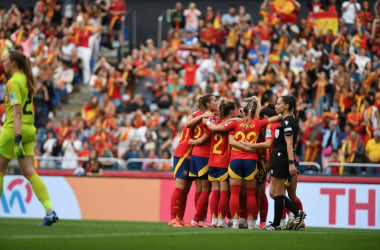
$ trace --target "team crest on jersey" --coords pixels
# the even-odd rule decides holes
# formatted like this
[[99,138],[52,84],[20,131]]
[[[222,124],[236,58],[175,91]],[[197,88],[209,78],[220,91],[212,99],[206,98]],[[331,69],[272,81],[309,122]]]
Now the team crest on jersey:
[[266,137],[270,137],[271,135],[271,129],[266,129],[266,135],[265,133]]
[[279,133],[280,133],[279,129],[276,129],[275,132],[275,138],[278,138],[279,137]]
[[9,95],[9,97],[11,105],[13,105],[17,104],[17,101],[14,93],[12,92],[10,92]]

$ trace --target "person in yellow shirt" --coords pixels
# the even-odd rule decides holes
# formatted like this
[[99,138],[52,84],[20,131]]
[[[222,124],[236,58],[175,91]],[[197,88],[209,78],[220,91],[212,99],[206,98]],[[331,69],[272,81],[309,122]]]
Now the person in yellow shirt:
[[[366,155],[370,163],[376,163],[380,165],[380,130],[376,130],[374,133],[374,138],[370,139],[367,143],[365,150],[366,151]],[[374,167],[372,168],[367,168],[367,174],[373,176],[377,176],[379,173],[379,168]]]

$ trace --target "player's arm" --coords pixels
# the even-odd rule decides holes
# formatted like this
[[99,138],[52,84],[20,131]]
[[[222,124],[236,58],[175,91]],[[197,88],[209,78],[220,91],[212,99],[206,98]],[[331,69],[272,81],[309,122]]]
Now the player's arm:
[[13,105],[13,110],[14,118],[13,116],[14,124],[14,132],[15,136],[17,135],[21,135],[21,124],[22,112],[22,108],[21,104],[15,104],[17,105]]
[[283,117],[281,115],[278,115],[268,118],[268,123],[270,123],[279,122],[283,120]]
[[249,150],[262,149],[266,149],[270,148],[273,142],[273,139],[267,139],[263,142],[258,143],[242,142],[237,142],[241,144],[242,144],[247,147],[251,149]]
[[228,140],[229,138],[229,143],[231,146],[244,151],[248,152],[252,152],[252,150],[248,147],[242,144],[235,140],[234,135],[235,134],[231,134],[230,136],[229,134]]
[[[285,139],[287,147],[288,160],[289,160],[289,172],[291,176],[295,175],[297,172],[297,170],[294,164],[295,158],[294,159],[293,142],[293,134],[286,134],[285,132]],[[293,162],[294,163],[290,163],[292,160]]]
[[202,119],[210,116],[214,116],[213,112],[207,111],[205,112],[201,115],[188,120],[187,122],[187,126],[191,128],[195,127],[201,120],[202,122]]
[[190,139],[189,141],[189,145],[193,146],[197,146],[201,145],[206,142],[209,138],[210,136],[208,134],[204,134],[204,135],[197,139]]

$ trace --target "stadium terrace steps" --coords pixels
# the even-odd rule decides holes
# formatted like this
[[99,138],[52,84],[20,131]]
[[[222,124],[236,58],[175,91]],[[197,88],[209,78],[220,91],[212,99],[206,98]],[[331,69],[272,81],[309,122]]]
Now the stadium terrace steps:
[[67,117],[71,118],[74,117],[76,113],[81,112],[83,105],[87,102],[91,95],[91,91],[90,86],[83,84],[79,84],[76,88],[75,86],[73,93],[72,93],[68,96],[68,100],[67,103],[62,103],[60,107],[56,108],[56,115],[55,117],[57,122],[61,121],[63,117]]

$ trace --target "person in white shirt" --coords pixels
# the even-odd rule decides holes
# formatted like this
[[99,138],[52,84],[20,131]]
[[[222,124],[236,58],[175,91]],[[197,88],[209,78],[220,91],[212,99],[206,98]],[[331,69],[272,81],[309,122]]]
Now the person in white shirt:
[[76,132],[72,132],[69,137],[68,139],[64,140],[63,144],[62,145],[62,150],[64,154],[63,159],[62,165],[62,169],[74,169],[78,168],[78,159],[77,161],[78,154],[82,147],[82,141],[78,140]]
[[244,91],[248,89],[249,85],[249,83],[246,79],[246,77],[245,73],[239,73],[237,79],[238,80],[234,82],[233,81],[231,90],[234,94],[234,96],[236,99],[240,99],[240,98],[243,94]]
[[342,18],[344,19],[345,23],[345,24],[349,29],[351,35],[353,32],[353,28],[355,19],[357,14],[361,9],[361,7],[359,3],[357,3],[357,0],[351,0],[343,2],[342,7]]

